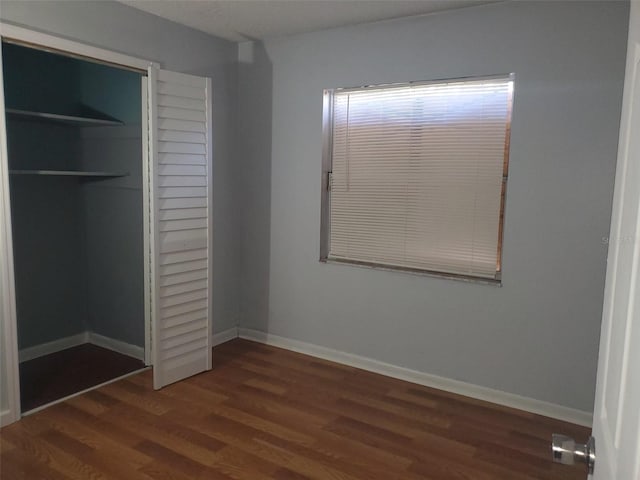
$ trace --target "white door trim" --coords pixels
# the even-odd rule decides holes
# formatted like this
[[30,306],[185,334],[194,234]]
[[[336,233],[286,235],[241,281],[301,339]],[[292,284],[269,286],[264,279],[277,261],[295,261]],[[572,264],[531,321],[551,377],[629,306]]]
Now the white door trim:
[[20,419],[19,376],[19,371],[15,292],[12,237],[11,233],[8,158],[2,65],[0,63],[0,289],[3,341],[2,350],[4,355],[0,360],[6,370],[8,410],[0,412],[0,427]]
[[[145,183],[148,206],[147,214],[149,219],[149,226],[145,225],[150,259],[150,268],[146,278],[149,283],[149,291],[150,297],[149,301],[150,315],[149,330],[151,364],[158,365],[158,353],[153,341],[157,331],[155,324],[158,310],[158,303],[157,270],[158,266],[154,261],[158,248],[158,239],[153,222],[157,216],[157,207],[154,194],[156,188],[155,179],[154,161],[157,157],[157,145],[151,132],[156,127],[157,117],[157,105],[154,97],[155,93],[153,86],[156,82],[158,68],[148,67],[146,97],[148,113],[146,129],[147,157],[146,183]],[[157,368],[153,368],[154,383],[158,375]]]
[[[4,95],[0,93],[0,266],[6,266],[0,269],[0,286],[1,290],[3,331],[5,335],[3,349],[7,358],[0,359],[6,365],[8,389],[8,411],[1,412],[2,426],[20,419],[20,399],[17,325],[13,263],[13,252],[9,198],[8,155],[7,150],[6,121],[4,111]],[[0,21],[0,36],[5,40],[19,41],[37,48],[99,61],[144,72],[149,68],[160,68],[160,63],[142,59],[27,28]],[[145,352],[151,352],[150,331],[145,337]],[[148,144],[143,144],[143,169],[145,159],[148,158]],[[145,265],[145,285],[148,285],[149,268]],[[148,308],[145,304],[145,323],[150,322]],[[143,183],[147,182],[148,170],[143,170]],[[0,89],[4,88],[3,80],[0,76]],[[149,231],[150,225],[144,225],[145,232]],[[147,256],[145,262],[151,259]]]
[[207,94],[206,103],[206,117],[209,123],[208,127],[206,148],[207,154],[207,186],[208,208],[209,253],[208,265],[209,271],[209,281],[208,285],[209,293],[209,301],[208,306],[209,310],[208,331],[209,345],[208,368],[210,371],[213,367],[212,363],[213,361],[211,352],[212,346],[211,341],[213,334],[213,314],[214,310],[213,279],[214,270],[213,257],[214,248],[213,243],[214,239],[213,230],[214,201],[213,200],[213,134],[214,130],[213,111],[213,87],[211,77],[206,77],[206,90]]
[[145,337],[144,360],[145,365],[149,366],[153,364],[152,347],[152,330],[151,326],[152,318],[152,300],[153,296],[152,291],[153,285],[152,280],[154,273],[154,267],[152,262],[151,237],[151,219],[150,210],[151,206],[150,189],[150,174],[149,161],[150,157],[149,146],[149,118],[148,77],[141,77],[141,83],[142,133],[143,155],[142,159],[143,163],[142,167],[143,195],[143,231],[144,279],[144,301],[145,305],[144,312],[144,323]]

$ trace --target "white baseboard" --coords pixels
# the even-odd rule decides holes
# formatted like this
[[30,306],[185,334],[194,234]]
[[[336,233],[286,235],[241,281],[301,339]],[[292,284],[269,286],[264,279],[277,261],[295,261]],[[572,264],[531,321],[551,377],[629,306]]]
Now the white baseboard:
[[214,333],[212,336],[211,341],[212,346],[216,346],[236,338],[238,337],[238,327],[233,327],[218,333]]
[[88,340],[88,335],[86,331],[82,333],[66,337],[49,342],[19,350],[19,361],[20,363],[67,349],[73,347],[86,343]]
[[84,344],[89,343],[126,355],[139,359],[144,361],[144,348],[100,335],[93,332],[86,331],[82,333],[74,335],[31,347],[19,350],[19,361],[20,363],[64,350],[70,348]]
[[513,408],[589,427],[592,425],[592,413],[513,394],[493,389],[393,365],[365,357],[359,356],[316,345],[251,329],[238,328],[239,337],[324,359],[414,383]]
[[[87,331],[82,333],[20,350],[19,353],[19,362],[23,362],[60,351],[86,343],[90,343],[119,353],[133,357],[144,361],[144,348],[117,340],[92,332]],[[233,327],[212,335],[212,347],[221,344],[238,337],[238,327]]]
[[0,427],[3,427],[12,423],[16,421],[19,418],[15,418],[15,417],[11,411],[12,410],[2,410],[4,411],[0,411]]
[[92,332],[87,332],[88,338],[88,342],[94,345],[104,348],[144,361],[144,348],[136,345],[131,344]]

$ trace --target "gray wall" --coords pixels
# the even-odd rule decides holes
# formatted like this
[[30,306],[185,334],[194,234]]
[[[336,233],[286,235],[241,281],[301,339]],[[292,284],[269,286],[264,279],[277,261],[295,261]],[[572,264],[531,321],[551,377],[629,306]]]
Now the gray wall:
[[100,47],[159,62],[163,68],[191,74],[209,76],[213,79],[214,181],[214,266],[214,333],[235,326],[237,322],[239,274],[237,268],[239,255],[238,240],[238,222],[236,216],[236,175],[233,155],[236,88],[236,45],[210,36],[114,2],[104,1],[3,1],[0,16],[3,20]]
[[[626,2],[529,2],[519,1],[461,10],[440,14],[274,39],[255,49],[260,53],[239,70],[240,126],[243,138],[263,143],[242,149],[241,191],[245,193],[243,257],[248,258],[269,244],[270,262],[244,262],[242,278],[250,278],[255,271],[269,280],[244,284],[243,303],[241,326],[337,349],[409,368],[587,411],[592,410],[607,248],[602,238],[608,235],[624,68],[628,7]],[[321,156],[321,113],[323,88],[494,74],[516,72],[515,99],[505,229],[503,287],[319,263]],[[272,84],[258,94],[251,88]],[[270,215],[269,224],[257,218]]]
[[241,167],[239,178],[244,201],[240,212],[242,225],[241,247],[242,251],[239,267],[241,274],[240,318],[244,327],[250,318],[253,325],[267,325],[268,317],[270,266],[270,242],[271,154],[272,128],[271,92],[273,87],[271,63],[262,44],[247,42],[239,45],[238,86],[238,109],[237,150]]

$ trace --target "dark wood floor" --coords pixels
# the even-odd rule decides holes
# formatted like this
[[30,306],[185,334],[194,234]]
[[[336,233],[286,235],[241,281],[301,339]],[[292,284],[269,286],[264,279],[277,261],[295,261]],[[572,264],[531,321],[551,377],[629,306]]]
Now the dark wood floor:
[[584,441],[589,433],[586,428],[482,402],[243,340],[235,340],[214,348],[214,370],[153,392],[150,371],[135,375],[33,414],[0,431],[1,479],[157,479],[326,480],[382,479],[386,480],[445,479],[483,480],[586,479],[584,468],[555,465],[550,461],[549,443],[551,432],[563,432]]
[[70,395],[129,373],[144,368],[144,363],[137,359],[103,348],[88,343],[20,363],[21,410],[25,412],[40,406]]

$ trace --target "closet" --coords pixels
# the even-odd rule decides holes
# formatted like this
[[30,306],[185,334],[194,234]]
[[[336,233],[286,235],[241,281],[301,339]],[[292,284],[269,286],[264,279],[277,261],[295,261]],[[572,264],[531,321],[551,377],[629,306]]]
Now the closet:
[[143,81],[146,73],[85,60],[3,41],[2,54],[15,279],[18,345],[20,356],[21,408],[23,412],[144,367],[145,327],[143,133]]
[[212,368],[213,255],[212,134],[213,91],[211,78],[164,70],[155,62],[0,22],[1,50],[0,84],[0,292],[3,303],[2,333],[6,333],[9,411],[2,417],[3,425],[40,406],[148,366],[153,367],[153,386],[157,389]]

